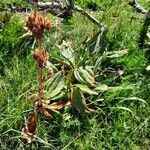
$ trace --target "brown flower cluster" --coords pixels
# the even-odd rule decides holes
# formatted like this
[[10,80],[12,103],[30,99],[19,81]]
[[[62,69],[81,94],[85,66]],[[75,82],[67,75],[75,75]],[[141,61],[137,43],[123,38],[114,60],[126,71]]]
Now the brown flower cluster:
[[26,23],[27,26],[33,34],[34,35],[38,37],[38,38],[42,37],[44,30],[45,29],[49,30],[50,29],[52,28],[52,24],[48,18],[46,17],[44,17],[38,14],[35,13],[31,14],[28,18],[28,19]]
[[49,56],[48,53],[43,50],[40,50],[36,49],[32,54],[33,58],[36,59],[40,68],[43,68],[48,60],[49,60]]

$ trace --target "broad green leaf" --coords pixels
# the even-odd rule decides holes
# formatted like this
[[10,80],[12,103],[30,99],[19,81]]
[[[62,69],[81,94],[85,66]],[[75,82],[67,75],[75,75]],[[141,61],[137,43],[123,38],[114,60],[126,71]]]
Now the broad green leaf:
[[76,84],[73,86],[77,87],[82,91],[89,94],[93,95],[97,95],[99,94],[95,91],[89,88],[88,86],[80,84]]
[[100,51],[101,47],[101,34],[98,34],[97,40],[95,45],[93,53],[98,52]]
[[82,83],[86,83],[86,81],[84,79],[79,73],[78,69],[76,69],[78,68],[74,69],[74,75],[77,80]]
[[94,90],[99,92],[103,92],[108,90],[108,86],[105,84],[99,84],[99,86],[98,84]]
[[[61,92],[56,95],[50,98],[50,100],[57,100],[61,98],[65,95],[65,92],[61,91],[59,91]],[[48,96],[49,96],[49,95],[48,94]]]
[[105,50],[105,45],[106,47],[105,43],[106,45],[105,40],[106,40],[105,37],[106,32],[105,27],[102,27],[98,34],[97,40],[95,45],[93,53],[100,53],[102,55],[103,54]]
[[106,52],[107,57],[110,58],[116,58],[121,57],[128,53],[128,50],[124,49],[126,50],[115,51],[111,52]]
[[85,113],[85,105],[84,98],[81,92],[80,93],[80,89],[76,87],[73,87],[71,96],[72,104],[72,105],[74,108],[75,109],[80,113],[82,114]]
[[97,54],[97,53],[101,55],[103,55],[103,54],[106,49],[106,38],[105,37],[107,36],[105,36],[107,32],[106,31],[103,27],[95,34],[97,35],[95,35],[91,38],[90,39],[87,44],[87,47],[89,47],[91,53]]
[[91,85],[94,85],[95,84],[95,80],[94,76],[91,76],[88,72],[88,71],[84,69],[81,67],[80,66],[79,71],[80,73],[85,80],[87,82]]
[[86,66],[85,68],[88,72],[90,75],[94,77],[94,71],[91,69],[94,67],[90,66]]
[[76,68],[74,71],[75,78],[80,82],[86,84],[90,84],[91,86],[95,86],[95,80],[94,76],[93,76],[86,70],[81,67],[80,68]]
[[46,88],[47,92],[44,94],[44,98],[49,99],[50,98],[54,98],[54,97],[59,95],[64,87],[65,86],[65,82],[62,72],[61,71],[57,73],[49,79],[46,83]]
[[64,40],[63,43],[61,47],[61,53],[65,60],[66,61],[72,66],[75,66],[75,57],[73,49],[71,49],[71,47],[67,45],[67,44]]
[[62,72],[60,71],[56,73],[51,77],[49,78],[45,84],[46,88],[46,89],[53,90],[55,88],[56,84],[52,84],[59,81],[62,76]]
[[104,57],[105,57],[105,55],[100,57],[96,60],[94,68],[95,73],[96,72],[100,66]]

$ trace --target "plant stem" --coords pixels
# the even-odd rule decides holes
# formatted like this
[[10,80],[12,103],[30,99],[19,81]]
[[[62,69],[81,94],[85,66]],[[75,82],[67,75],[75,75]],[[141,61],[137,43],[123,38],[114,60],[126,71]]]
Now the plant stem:
[[[39,66],[39,86],[38,99],[38,105],[41,106],[42,97],[43,93],[43,67]],[[38,49],[42,54],[42,37],[38,37]]]
[[38,50],[41,51],[42,51],[42,37],[40,35],[38,38]]
[[41,102],[43,93],[43,68],[40,67],[39,70],[40,68],[39,75],[39,87],[38,100],[38,105],[41,106]]

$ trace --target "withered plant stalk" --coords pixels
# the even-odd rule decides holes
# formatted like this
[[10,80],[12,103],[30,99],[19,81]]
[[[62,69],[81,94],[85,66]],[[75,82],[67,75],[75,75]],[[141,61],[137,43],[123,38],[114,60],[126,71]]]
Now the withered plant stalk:
[[38,82],[39,82],[37,102],[34,105],[34,112],[30,113],[27,118],[25,125],[22,129],[22,133],[25,138],[30,142],[33,140],[36,134],[36,126],[39,112],[48,113],[44,108],[42,102],[44,87],[44,68],[46,64],[49,59],[48,53],[42,48],[42,45],[43,33],[46,28],[47,30],[52,28],[52,24],[49,19],[38,14],[37,4],[38,0],[34,0],[35,4],[35,9],[33,13],[29,16],[27,21],[26,24],[29,29],[32,33],[35,38],[37,39],[38,47],[32,54],[33,57],[37,62],[39,70],[39,77]]
[[[43,77],[44,79],[43,74],[43,68],[39,66],[39,84],[38,99],[38,106],[41,106],[42,97],[43,93]],[[41,54],[42,52],[42,36],[40,35],[36,38],[38,38],[38,49],[40,52]],[[34,16],[36,19],[38,9],[37,4],[38,1],[36,1],[35,5]]]

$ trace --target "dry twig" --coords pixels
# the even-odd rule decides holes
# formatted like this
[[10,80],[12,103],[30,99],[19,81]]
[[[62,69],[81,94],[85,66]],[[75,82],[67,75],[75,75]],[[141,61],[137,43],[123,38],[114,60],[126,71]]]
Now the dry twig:
[[129,4],[136,10],[137,10],[137,12],[144,14],[146,16],[143,26],[141,30],[138,44],[139,48],[143,48],[145,42],[146,36],[147,38],[147,34],[150,24],[150,10],[147,10],[141,6],[138,2],[138,0],[133,0],[133,2]]
[[147,10],[138,3],[138,0],[132,0],[134,1],[129,4],[133,7],[139,12],[145,15],[150,18],[150,10]]
[[[66,18],[71,15],[72,15],[72,12],[75,11],[79,12],[80,13],[86,17],[92,22],[97,25],[101,27],[105,27],[106,26],[99,21],[93,16],[88,13],[89,12],[84,11],[81,7],[74,5],[74,1],[72,0],[67,1],[67,6],[64,6],[61,2],[60,0],[59,1],[49,2],[46,3],[42,2],[38,2],[38,4],[37,5],[40,10],[45,10],[50,12],[55,15],[59,17]],[[33,4],[35,3],[31,0],[27,0],[29,1],[29,3]]]

